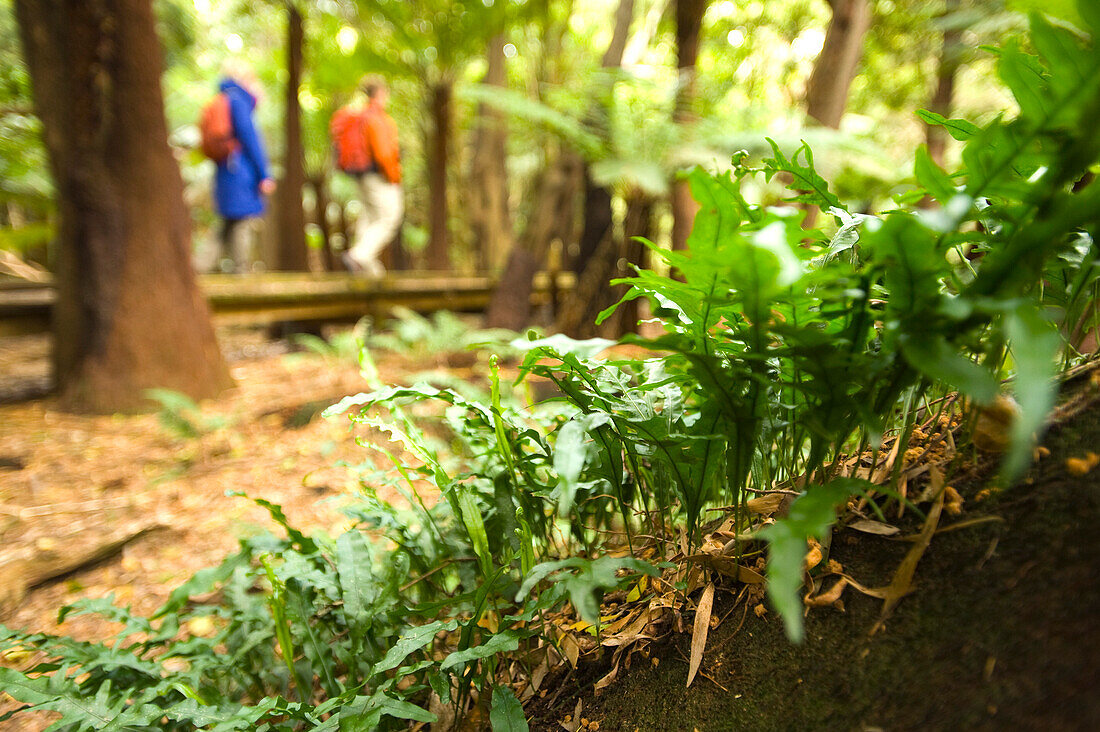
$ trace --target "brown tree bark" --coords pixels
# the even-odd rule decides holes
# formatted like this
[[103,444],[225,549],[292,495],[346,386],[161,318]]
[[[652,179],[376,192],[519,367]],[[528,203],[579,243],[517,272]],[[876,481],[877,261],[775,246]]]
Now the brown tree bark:
[[[673,120],[677,124],[687,126],[696,119],[693,109],[696,93],[696,64],[699,50],[702,21],[709,0],[675,0],[678,84]],[[673,218],[672,235],[672,249],[684,250],[699,207],[691,196],[687,181],[675,176],[671,186],[670,200]]]
[[302,16],[297,7],[292,3],[287,6],[288,13],[287,40],[287,67],[288,75],[285,90],[285,129],[284,174],[278,190],[279,194],[276,269],[280,271],[309,271],[302,192],[305,181],[299,96],[303,62],[304,29]]
[[564,304],[556,319],[555,330],[578,339],[600,336],[615,338],[635,328],[637,319],[637,301],[624,304],[614,315],[600,325],[595,324],[597,315],[625,295],[626,287],[609,285],[610,280],[633,274],[630,264],[641,264],[644,247],[632,239],[636,236],[649,237],[652,212],[652,201],[642,193],[630,194],[621,234],[610,227],[579,277],[574,291]]
[[862,55],[864,37],[871,25],[872,13],[869,0],[828,0],[833,12],[822,49],[817,59],[807,87],[807,114],[823,126],[838,129],[846,107],[850,87]]
[[[471,170],[471,224],[482,269],[495,272],[504,265],[511,247],[512,229],[508,198],[507,169],[507,124],[504,115],[485,104],[479,104],[477,111],[478,124],[475,132]],[[506,74],[504,48],[505,40],[501,33],[490,39],[487,53],[488,67],[482,83],[503,88],[506,84]]]
[[[652,198],[640,192],[636,192],[628,198],[623,227],[626,240],[623,247],[623,267],[617,276],[631,276],[635,274],[630,265],[645,268],[647,248],[635,238],[653,239],[653,218],[654,202]],[[637,332],[640,317],[639,300],[636,299],[622,304],[616,314],[617,321],[612,325],[616,330],[616,336],[626,332]],[[613,294],[616,301],[626,293],[627,287],[618,286]]]
[[621,68],[623,56],[629,37],[629,32],[634,16],[635,4],[634,0],[620,0],[616,13],[612,39],[602,59],[601,64],[603,68]]
[[449,229],[447,178],[452,120],[453,83],[447,78],[436,83],[431,89],[430,112],[432,123],[427,169],[429,196],[429,239],[427,247],[427,268],[431,270],[449,270],[451,266],[449,247],[450,242]]
[[139,409],[149,405],[143,390],[156,387],[175,389],[195,398],[212,397],[232,383],[211,327],[210,312],[190,266],[190,223],[183,201],[180,170],[169,148],[160,79],[163,62],[150,0],[17,0],[15,7],[26,61],[34,89],[35,110],[42,123],[59,209],[58,251],[53,364],[63,407],[103,412]]
[[[961,29],[953,24],[944,30],[937,70],[936,87],[928,106],[929,110],[950,118],[954,94],[955,79],[961,60]],[[943,127],[936,125],[926,125],[926,142],[930,156],[938,164],[943,166],[948,136]],[[945,14],[949,16],[957,10],[959,5],[958,0],[947,0]]]
[[576,192],[575,181],[579,173],[579,161],[571,156],[564,156],[556,163],[548,164],[535,188],[534,205],[523,232],[512,251],[495,291],[486,314],[487,327],[521,330],[530,323],[530,298],[534,276],[544,264],[551,243],[560,229],[562,218],[571,218],[573,209],[572,200]]
[[332,245],[332,233],[327,213],[329,202],[327,187],[327,175],[323,172],[318,172],[308,177],[307,182],[314,192],[314,222],[320,230],[322,243],[321,258],[325,271],[331,272],[343,270],[343,264],[337,264],[337,257]]
[[[613,221],[612,210],[613,195],[610,189],[595,182],[592,177],[590,165],[586,161],[583,171],[584,188],[583,209],[583,226],[578,243],[578,248],[571,267],[578,275],[583,275],[602,243],[610,233]],[[634,14],[634,0],[620,0],[616,10],[613,35],[602,59],[602,67],[607,70],[620,68]],[[606,88],[597,93],[595,103],[589,113],[589,122],[594,126],[603,126],[607,133],[607,109],[608,97],[613,93],[614,83],[610,82]]]

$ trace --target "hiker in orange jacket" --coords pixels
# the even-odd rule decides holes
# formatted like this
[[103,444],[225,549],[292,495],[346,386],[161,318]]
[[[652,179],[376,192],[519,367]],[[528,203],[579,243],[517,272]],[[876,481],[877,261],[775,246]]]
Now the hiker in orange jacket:
[[[380,253],[394,238],[402,222],[404,209],[397,127],[386,111],[389,94],[383,79],[375,74],[364,78],[360,85],[367,98],[365,108],[357,109],[353,106],[342,109],[333,117],[332,131],[337,143],[338,162],[343,170],[358,179],[363,210],[356,224],[353,245],[344,253],[344,263],[352,271],[378,277],[386,272],[379,260]],[[361,150],[348,154],[338,135],[343,126],[357,119],[362,138],[352,143],[351,148],[361,146]]]

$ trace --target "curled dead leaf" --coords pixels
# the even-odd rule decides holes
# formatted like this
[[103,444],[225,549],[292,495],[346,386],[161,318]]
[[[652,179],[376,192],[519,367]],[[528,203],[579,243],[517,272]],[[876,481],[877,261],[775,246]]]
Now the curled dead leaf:
[[615,663],[611,671],[596,682],[594,686],[594,692],[599,693],[600,692],[612,684],[617,678],[619,671],[619,664]]
[[768,611],[766,607],[763,603],[758,603],[754,608],[754,612],[756,616],[761,618],[765,616]]
[[803,560],[803,566],[804,570],[808,570],[812,569],[822,562],[824,558],[823,550],[817,540],[811,537],[807,540],[809,548]]
[[571,667],[576,668],[580,653],[580,646],[574,637],[568,633],[564,633],[559,642],[559,647],[565,656]]
[[560,726],[569,732],[576,732],[580,729],[581,721],[582,702],[579,698],[572,714],[567,714],[561,722],[559,722]]
[[859,519],[848,524],[848,528],[864,533],[882,536],[893,536],[900,533],[900,529],[895,526],[878,521],[867,519]]
[[532,673],[530,681],[531,688],[535,691],[539,691],[546,676],[549,670],[548,657],[544,657],[542,660]]
[[841,577],[829,590],[812,597],[807,596],[803,602],[809,607],[822,607],[833,606],[843,610],[843,605],[837,607],[844,590],[849,584],[848,579]]
[[764,577],[758,570],[743,566],[738,567],[737,579],[744,584],[753,585],[762,585],[766,582]]
[[757,497],[747,501],[746,506],[751,513],[765,515],[769,515],[776,512],[784,500],[784,495],[780,493],[774,493]]

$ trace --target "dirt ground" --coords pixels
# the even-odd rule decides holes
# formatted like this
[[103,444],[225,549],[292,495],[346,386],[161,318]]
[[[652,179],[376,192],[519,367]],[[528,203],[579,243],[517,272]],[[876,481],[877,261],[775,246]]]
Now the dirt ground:
[[[157,609],[174,587],[200,569],[217,564],[237,547],[238,537],[276,529],[265,510],[227,491],[241,491],[282,505],[293,526],[339,532],[348,522],[338,511],[340,500],[355,491],[356,479],[340,462],[355,465],[371,459],[369,451],[354,442],[347,418],[321,419],[319,410],[347,395],[368,389],[352,360],[286,351],[286,346],[266,341],[261,332],[240,330],[220,333],[237,387],[190,420],[201,429],[198,437],[184,437],[160,424],[158,415],[92,417],[59,413],[50,397],[13,402],[46,386],[48,345],[40,338],[0,340],[0,401],[0,454],[0,622],[15,629],[67,634],[80,639],[107,639],[116,629],[96,616],[74,616],[57,626],[57,610],[80,598],[98,598],[114,592],[116,601],[144,614]],[[22,593],[29,566],[77,558],[105,541],[145,527],[151,528],[104,561]],[[381,355],[377,364],[382,380],[403,380],[409,364]],[[3,731],[29,730],[29,716],[0,724]]]

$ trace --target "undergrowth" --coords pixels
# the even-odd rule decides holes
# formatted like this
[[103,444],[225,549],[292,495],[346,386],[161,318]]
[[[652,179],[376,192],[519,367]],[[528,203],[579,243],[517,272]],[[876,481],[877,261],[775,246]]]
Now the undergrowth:
[[[81,602],[61,614],[96,612],[125,625],[113,645],[0,629],[0,649],[8,659],[31,659],[25,671],[0,667],[0,688],[31,708],[61,712],[56,729],[368,730],[459,719],[499,729],[526,729],[522,708],[553,667],[604,648],[618,662],[631,645],[682,625],[696,590],[716,584],[761,593],[761,563],[767,546],[767,591],[792,640],[800,640],[806,567],[819,574],[839,508],[864,507],[882,520],[888,504],[911,504],[904,485],[913,462],[963,432],[960,419],[999,402],[1004,383],[1016,401],[1000,479],[1005,486],[1022,471],[1053,400],[1056,371],[1074,362],[1074,344],[1094,325],[1100,186],[1085,184],[1100,154],[1092,123],[1100,113],[1100,52],[1086,37],[1037,17],[1032,21],[1032,56],[1013,44],[1000,51],[1000,75],[1019,103],[1020,114],[982,127],[921,112],[964,144],[962,168],[948,174],[922,148],[916,155],[915,186],[880,216],[851,213],[816,172],[808,145],[753,163],[739,155],[727,173],[691,172],[689,182],[701,209],[685,253],[650,247],[675,276],[642,270],[627,280],[627,299],[646,298],[665,327],[662,336],[626,338],[651,357],[600,357],[610,342],[557,337],[519,341],[521,379],[552,381],[561,398],[530,406],[507,397],[494,361],[486,400],[432,385],[386,386],[345,399],[327,412],[384,432],[389,441],[371,445],[391,458],[392,470],[362,474],[362,498],[348,510],[358,527],[335,538],[305,535],[288,524],[280,508],[258,498],[286,534],[244,540],[238,553],[187,582],[149,619],[102,600]],[[789,207],[762,207],[745,200],[740,185],[751,177],[789,181]],[[810,206],[826,212],[826,228],[802,228]],[[443,421],[448,441],[428,436],[424,418]],[[1100,29],[1100,10],[1083,1],[1080,15]],[[378,497],[386,485],[404,494],[397,506]]]

